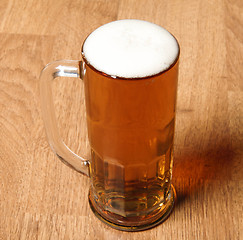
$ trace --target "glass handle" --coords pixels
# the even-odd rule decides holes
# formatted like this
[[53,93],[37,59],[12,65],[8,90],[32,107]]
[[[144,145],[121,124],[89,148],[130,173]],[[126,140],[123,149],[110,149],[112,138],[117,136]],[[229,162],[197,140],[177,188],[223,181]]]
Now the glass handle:
[[79,156],[72,151],[68,148],[60,137],[57,125],[57,122],[54,107],[52,93],[52,83],[55,78],[60,77],[70,77],[83,78],[80,70],[81,62],[73,60],[61,60],[48,64],[42,71],[40,77],[40,89],[41,107],[47,138],[51,148],[60,159],[62,161],[69,166],[79,172],[89,176],[89,160],[83,158]]

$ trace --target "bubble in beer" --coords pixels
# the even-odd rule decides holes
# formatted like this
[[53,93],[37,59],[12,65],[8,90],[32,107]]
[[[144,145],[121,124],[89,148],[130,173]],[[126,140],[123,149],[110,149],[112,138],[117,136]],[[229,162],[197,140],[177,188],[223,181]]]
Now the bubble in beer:
[[90,34],[83,45],[83,54],[87,61],[96,69],[109,75],[126,78],[135,78],[151,76],[159,73],[169,68],[173,64],[177,57],[179,52],[179,47],[175,38],[165,29],[155,24],[146,21],[131,19],[124,20],[120,20],[108,23],[100,27]]

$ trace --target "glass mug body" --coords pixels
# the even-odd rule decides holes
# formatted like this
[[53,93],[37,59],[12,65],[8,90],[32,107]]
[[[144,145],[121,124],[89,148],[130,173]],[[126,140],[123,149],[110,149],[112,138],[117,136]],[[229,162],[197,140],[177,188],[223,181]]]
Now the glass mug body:
[[[102,72],[93,67],[87,60],[84,52],[82,51],[83,61],[66,62],[65,68],[56,62],[52,68],[48,66],[44,69],[41,78],[41,95],[43,116],[47,135],[50,145],[60,159],[70,166],[83,173],[90,176],[91,182],[89,197],[89,201],[91,208],[97,217],[110,226],[119,230],[132,231],[144,230],[153,227],[166,219],[173,209],[175,198],[175,191],[171,183],[173,159],[173,148],[178,71],[179,57],[179,51],[176,58],[169,68],[157,74],[148,77],[132,78],[115,77]],[[71,77],[79,77],[83,79],[85,96],[88,135],[91,151],[91,156],[89,160],[84,159],[71,152],[60,139],[57,129],[50,87],[52,80],[58,76]]]
[[89,64],[84,57],[85,65],[84,81],[88,132],[91,151],[90,171],[91,185],[89,199],[92,208],[96,215],[109,223],[125,228],[133,227],[138,229],[141,227],[150,226],[158,221],[163,221],[167,212],[172,209],[175,194],[171,183],[173,159],[173,147],[178,68],[178,59],[165,71],[150,77],[129,79],[125,78],[113,77],[98,71]]

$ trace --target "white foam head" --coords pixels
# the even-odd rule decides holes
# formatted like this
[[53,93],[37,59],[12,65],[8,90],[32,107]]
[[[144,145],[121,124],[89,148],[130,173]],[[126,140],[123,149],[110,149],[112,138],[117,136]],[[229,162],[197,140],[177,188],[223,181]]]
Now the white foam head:
[[173,64],[177,57],[179,52],[179,47],[175,38],[165,29],[155,24],[146,21],[130,19],[125,20],[120,20],[108,23],[100,27],[90,34],[83,45],[83,54],[87,61],[96,69],[112,76],[116,76],[126,78],[135,78],[151,76],[163,71],[169,68]]

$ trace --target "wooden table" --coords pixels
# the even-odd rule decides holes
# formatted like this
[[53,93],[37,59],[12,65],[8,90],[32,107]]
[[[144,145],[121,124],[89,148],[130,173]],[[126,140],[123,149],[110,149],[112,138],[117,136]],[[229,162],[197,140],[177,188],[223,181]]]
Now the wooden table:
[[[0,5],[0,166],[0,239],[117,239],[124,240],[202,239],[243,239],[243,119],[243,92],[242,58],[243,52],[242,41],[243,37],[242,22],[243,3],[239,0],[176,0],[172,1],[152,0],[41,0],[1,0]],[[89,33],[101,25],[115,19],[134,18],[146,20],[162,25],[174,34],[180,42],[181,50],[177,113],[173,183],[177,191],[177,202],[174,210],[168,220],[153,229],[136,233],[121,232],[108,227],[97,219],[90,209],[87,197],[89,186],[89,179],[72,170],[57,159],[47,143],[40,110],[39,89],[39,75],[42,68],[49,62],[58,59],[81,59],[80,50],[82,42]],[[84,108],[82,82],[74,79],[65,79],[54,83],[55,93],[55,104],[62,136],[67,145],[78,154],[87,154],[85,119],[79,108]]]

